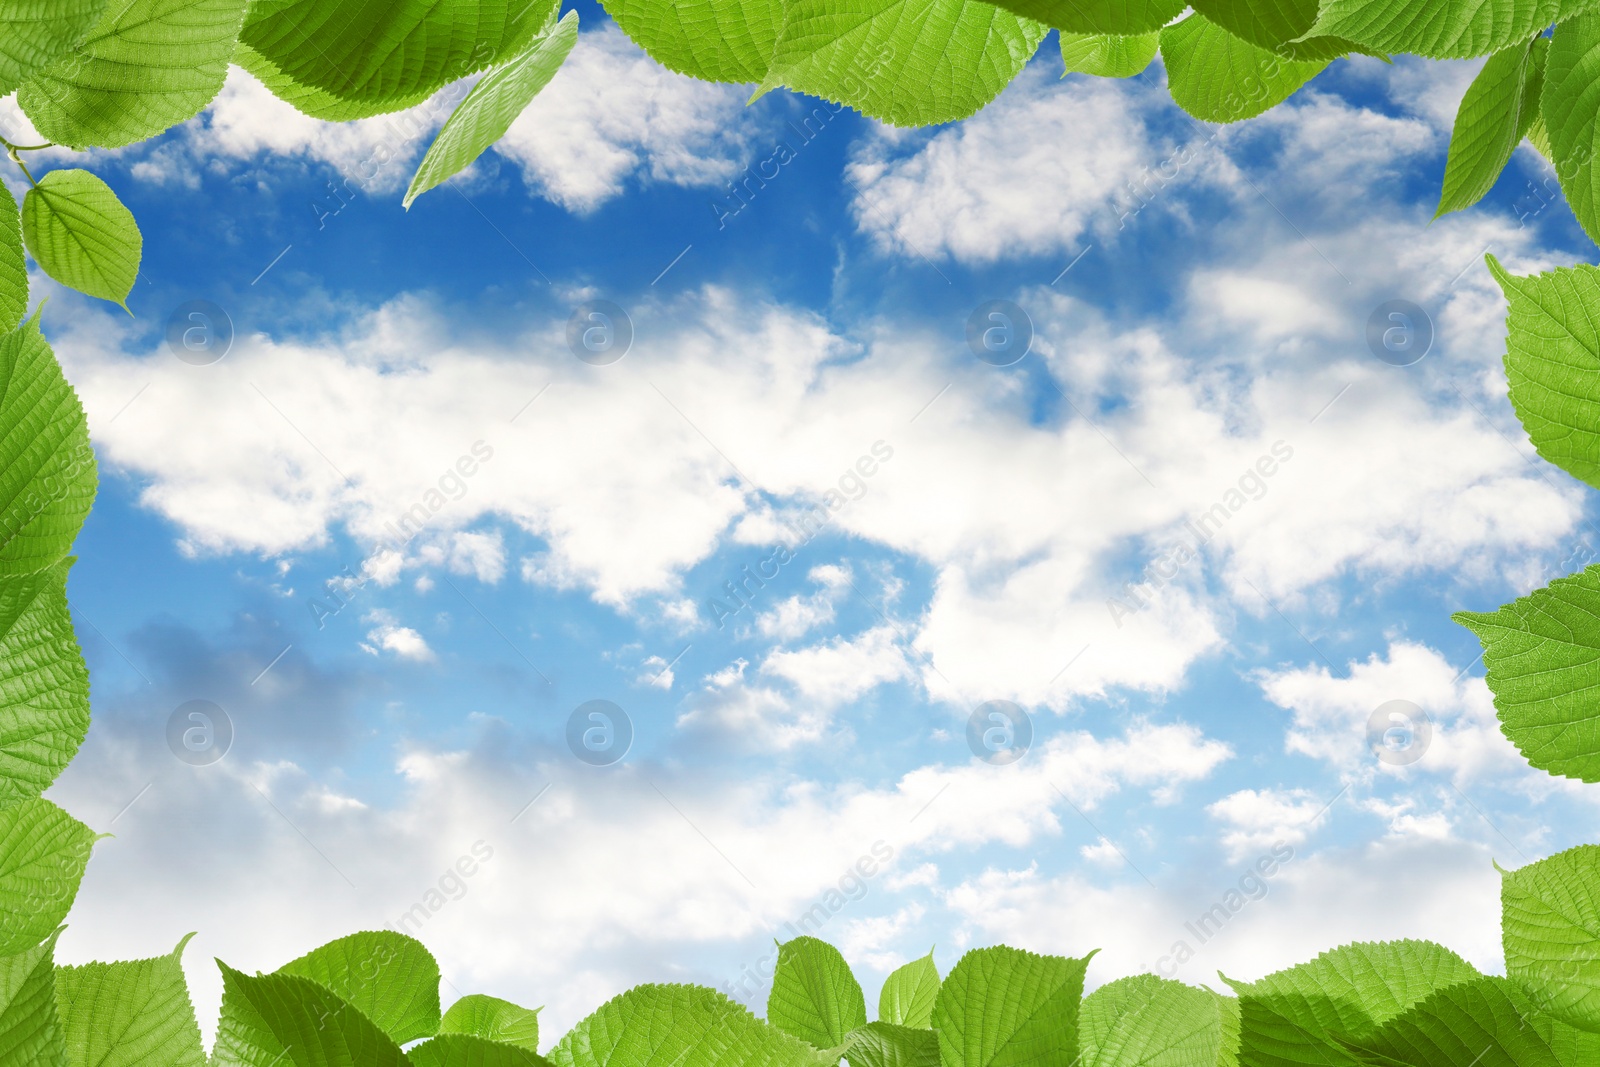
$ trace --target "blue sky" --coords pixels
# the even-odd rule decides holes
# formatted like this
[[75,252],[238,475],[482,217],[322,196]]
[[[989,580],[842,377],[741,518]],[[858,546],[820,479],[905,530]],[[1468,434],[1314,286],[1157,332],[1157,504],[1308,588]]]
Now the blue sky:
[[[1598,794],[1530,771],[1498,733],[1473,639],[1448,613],[1492,607],[1592,559],[1594,505],[1574,482],[1535,459],[1504,398],[1502,302],[1480,261],[1486,248],[1520,271],[1587,259],[1591,250],[1527,148],[1479,208],[1430,224],[1451,116],[1473,64],[1342,63],[1262,120],[1217,133],[1167,104],[1160,66],[1127,83],[1060,80],[1053,41],[992,107],[968,123],[924,132],[891,130],[812,100],[688,82],[645,61],[592,4],[579,6],[585,30],[570,63],[501,144],[458,182],[401,210],[400,193],[425,142],[382,119],[336,128],[297,119],[239,71],[205,115],[144,147],[89,158],[140,218],[146,254],[128,317],[37,280],[48,334],[85,403],[103,474],[70,589],[93,680],[94,727],[52,797],[111,838],[99,844],[60,950],[65,958],[153,956],[197,928],[186,962],[208,1033],[220,988],[210,957],[266,970],[328,938],[412,916],[453,989],[544,1005],[551,1039],[610,995],[640,980],[702,981],[764,1003],[756,968],[786,924],[820,914],[871,993],[891,967],[933,947],[943,970],[967,947],[1000,941],[1067,955],[1099,948],[1091,984],[1152,967],[1192,982],[1254,977],[1349,939],[1428,936],[1498,969],[1497,874],[1585,839]],[[967,346],[968,316],[991,299],[1018,304],[1033,323],[1031,351],[1010,367],[987,364]],[[1420,363],[1395,368],[1367,348],[1368,317],[1396,298],[1423,308],[1435,337]],[[182,362],[164,342],[172,311],[196,299],[224,308],[236,338],[218,363]],[[620,762],[591,767],[567,747],[568,717],[592,699],[624,709],[634,741]],[[1026,709],[1034,740],[1020,761],[992,766],[968,750],[967,717],[990,700]],[[625,308],[635,339],[619,362],[592,366],[568,348],[568,319],[595,299]],[[220,761],[191,766],[168,748],[168,719],[191,699],[222,707],[235,737]],[[1394,699],[1421,707],[1433,733],[1417,763],[1383,763],[1367,742],[1371,714]],[[832,519],[723,623],[714,603],[815,507]],[[1166,580],[1127,590],[1219,503],[1227,525]],[[1186,927],[1266,858],[1272,876],[1246,882],[1225,929],[1200,943]],[[384,529],[440,489],[423,530],[397,550],[375,547]],[[435,127],[448,106],[422,105],[415,122]]]

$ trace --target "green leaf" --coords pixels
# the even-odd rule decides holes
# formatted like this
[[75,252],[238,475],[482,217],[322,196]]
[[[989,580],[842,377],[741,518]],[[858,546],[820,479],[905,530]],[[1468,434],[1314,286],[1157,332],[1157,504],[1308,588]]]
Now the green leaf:
[[82,169],[61,169],[50,172],[26,193],[21,212],[22,230],[27,249],[47,274],[66,286],[123,306],[138,274],[143,240],[132,214],[100,178]]
[[1553,164],[1554,154],[1549,142],[1548,132],[1542,116],[1535,103],[1532,121],[1527,131],[1526,136],[1529,142],[1545,159]]
[[570,1031],[548,1055],[555,1067],[816,1067],[818,1053],[804,1042],[758,1020],[742,1006],[710,988],[685,985],[641,985],[608,1001]]
[[942,984],[935,1005],[933,1028],[938,1032],[942,1067],[1070,1067],[1077,1055],[1079,1010],[1085,971],[1090,957],[1075,959],[1042,955],[1002,946],[967,951]]
[[1124,36],[1072,34],[1062,32],[1059,39],[1065,74],[1081,73],[1099,77],[1128,78],[1142,73],[1152,62],[1159,48],[1159,33]]
[[926,0],[911,8],[911,0],[864,0],[847,12],[834,0],[787,0],[787,22],[757,96],[780,85],[857,108],[866,115],[896,126],[922,126],[968,117],[993,100],[1026,64],[1049,28],[979,0]]
[[1330,35],[1346,38],[1387,53],[1411,53],[1438,59],[1468,58],[1497,52],[1532,38],[1545,28],[1593,6],[1593,0],[1410,0],[1401,4],[1390,0],[1326,0],[1309,35]]
[[1487,258],[1489,268],[1508,298],[1506,369],[1511,403],[1539,454],[1580,480],[1600,488],[1600,416],[1594,404],[1600,397],[1600,326],[1593,311],[1600,308],[1600,269],[1586,265],[1525,277],[1507,273],[1492,255]]
[[864,994],[845,960],[836,948],[814,937],[802,936],[781,944],[767,1007],[767,1019],[771,1025],[820,1049],[831,1049],[843,1044],[848,1034],[867,1024]]
[[538,1050],[538,1009],[527,1009],[502,999],[480,994],[469,994],[458,999],[443,1015],[438,1027],[438,1034],[466,1034],[520,1047],[533,1052]]
[[248,976],[218,961],[224,980],[222,1008],[210,1067],[410,1067],[398,1045],[364,1014],[326,988],[306,978],[282,974]]
[[1225,979],[1238,995],[1241,1037],[1240,1063],[1252,1067],[1328,1067],[1358,1062],[1332,1036],[1338,1034],[1357,1039],[1367,1036],[1438,989],[1479,977],[1479,972],[1450,950],[1429,942],[1406,940],[1390,942],[1356,943],[1325,952],[1309,962],[1274,973],[1252,984]]
[[50,802],[37,797],[0,807],[0,955],[10,956],[36,945],[59,925],[73,903],[95,840],[95,833]]
[[1215,1067],[1223,1050],[1223,1017],[1217,995],[1147,973],[1108,983],[1086,997],[1081,1007],[1079,1041],[1080,1067],[1119,1067],[1136,1064],[1146,1067]]
[[1235,996],[1227,996],[1208,990],[1214,998],[1219,1011],[1220,1021],[1221,1041],[1215,1067],[1239,1067],[1241,1060],[1242,1030],[1242,1017],[1239,998]]
[[1571,1026],[1600,1034],[1600,846],[1585,844],[1504,874],[1502,884],[1503,942],[1508,976],[1517,981],[1541,1009]]
[[18,206],[9,190],[0,182],[0,330],[9,331],[18,325],[26,311],[29,291]]
[[441,1034],[408,1050],[407,1057],[411,1067],[550,1067],[549,1062],[528,1049],[467,1034]]
[[35,797],[51,784],[70,761],[82,742],[89,724],[88,675],[73,632],[65,590],[70,558],[38,573],[0,578],[0,707],[0,802]]
[[100,18],[107,5],[106,0],[14,0],[0,9],[0,95],[11,94],[31,74],[57,58],[82,39]]
[[928,955],[904,964],[889,975],[880,992],[879,1019],[884,1022],[907,1027],[929,1028],[940,983],[940,978],[931,951]]
[[1558,580],[1491,613],[1458,612],[1452,618],[1475,633],[1484,647],[1487,682],[1493,693],[1503,732],[1536,769],[1593,783],[1600,780],[1600,720],[1585,690],[1600,681],[1600,565],[1594,565],[1579,574]]
[[1157,32],[1180,15],[1187,5],[1183,0],[998,0],[998,6],[1066,33],[1077,34],[1131,36]]
[[193,934],[186,935],[171,953],[160,958],[58,967],[56,974],[56,999],[72,1065],[79,1067],[206,1067],[206,1058],[181,963],[182,952]]
[[246,5],[243,0],[116,0],[82,42],[33,76],[19,90],[17,102],[39,132],[50,141],[77,148],[124,146],[153,136],[198,114],[216,96],[224,81]]
[[1353,51],[1366,51],[1362,46],[1342,38],[1323,36],[1307,36],[1315,22],[1318,12],[1318,0],[1201,0],[1193,6],[1196,11],[1232,35],[1287,59],[1311,61],[1337,58]]
[[1600,241],[1600,173],[1596,169],[1595,152],[1600,149],[1600,128],[1595,124],[1600,103],[1600,15],[1582,15],[1556,26],[1549,46],[1541,107],[1553,163],[1569,206],[1591,240]]
[[96,489],[96,466],[83,409],[39,329],[39,311],[24,324],[0,337],[0,501],[0,578],[36,572],[65,558],[93,502]]
[[1465,93],[1454,123],[1439,206],[1434,218],[1475,205],[1494,185],[1536,114],[1538,86],[1542,85],[1546,40],[1540,37],[1491,55]]
[[59,933],[58,929],[41,943],[24,951],[0,958],[0,1067],[68,1067],[67,1050],[57,1010],[55,993],[56,971],[53,962],[53,952]]
[[1546,1043],[1527,1022],[1534,1008],[1509,981],[1495,977],[1482,977],[1438,990],[1365,1037],[1341,1041],[1364,1063],[1382,1066],[1417,1063],[1435,1067],[1562,1067]]
[[1562,1067],[1589,1067],[1600,1062],[1600,1034],[1575,1028],[1559,1021],[1546,1013],[1535,1010],[1529,1016],[1530,1024],[1546,1043]]
[[271,91],[309,115],[335,121],[365,117],[406,108],[423,100],[448,83],[480,71],[521,50],[543,27],[555,0],[524,4],[519,0],[252,0],[234,60],[262,80]]
[[574,11],[565,15],[551,31],[537,38],[524,53],[482,78],[444,124],[414,175],[403,201],[406,208],[420,195],[471,165],[483,151],[499,140],[536,95],[549,83],[574,46],[578,32],[578,14]]
[[339,995],[400,1044],[437,1033],[441,1019],[439,993],[440,972],[436,960],[418,940],[392,931],[361,932],[334,940],[279,968],[276,974],[307,978]]
[[930,1029],[909,1027],[880,1021],[861,1027],[849,1036],[845,1056],[850,1067],[940,1067],[940,1053],[937,1035]]
[[1236,37],[1197,13],[1162,31],[1160,45],[1173,101],[1194,117],[1211,122],[1228,123],[1254,117],[1281,103],[1327,66],[1327,60],[1303,61],[1284,58]]
[[608,0],[603,7],[625,34],[661,64],[677,72],[708,81],[742,83],[761,82],[784,24],[784,5],[778,0]]

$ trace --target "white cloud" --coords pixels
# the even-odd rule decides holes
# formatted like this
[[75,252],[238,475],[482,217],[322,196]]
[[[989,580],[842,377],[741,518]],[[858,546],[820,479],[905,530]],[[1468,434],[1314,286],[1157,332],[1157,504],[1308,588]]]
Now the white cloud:
[[744,108],[747,91],[741,87],[710,84],[668,71],[646,56],[610,23],[583,35],[551,85],[528,106],[496,147],[496,152],[521,164],[530,188],[573,211],[588,211],[621,192],[629,178],[687,186],[716,186],[733,177],[762,121]]
[[868,630],[852,638],[836,637],[818,645],[795,650],[777,650],[768,655],[760,667],[763,674],[785,680],[809,703],[829,710],[855,699],[880,685],[909,677],[911,673],[893,627],[885,625]]
[[[439,956],[449,991],[491,991],[516,1002],[547,1005],[544,1024],[558,1034],[622,987],[679,973],[691,948],[763,944],[868,852],[891,857],[876,877],[918,893],[935,874],[924,857],[998,841],[1022,848],[1059,834],[1060,789],[1083,809],[1118,793],[1202,780],[1226,757],[1226,748],[1189,727],[1139,725],[1108,739],[1081,732],[1058,734],[1009,768],[977,762],[924,766],[876,788],[768,776],[708,777],[696,768],[623,764],[600,781],[564,753],[522,748],[489,722],[478,750],[442,752],[407,746],[399,760],[400,795],[389,807],[352,805],[294,764],[221,763],[198,769],[177,764],[144,733],[112,737],[102,728],[51,795],[97,825],[119,813],[116,837],[98,846],[61,948],[61,959],[135,958],[166,950],[187,930],[203,931],[186,961],[201,1019],[209,1031],[220,991],[212,955],[248,970],[269,969],[331,937],[392,924],[419,935]],[[849,915],[848,935],[888,958],[897,929],[912,921],[907,901],[888,901],[888,925],[865,922],[866,910]],[[451,879],[435,907],[415,910],[462,856],[477,857],[474,875]],[[691,970],[691,979],[718,985],[732,975]]]
[[1209,805],[1206,811],[1229,826],[1221,839],[1230,860],[1237,862],[1281,844],[1298,845],[1305,841],[1327,810],[1333,798],[1318,798],[1307,790],[1245,789],[1233,793]]
[[[587,212],[620,194],[630,182],[714,187],[735,175],[764,119],[744,109],[740,88],[704,83],[666,70],[643,54],[611,23],[596,30],[583,32],[562,69],[505,134],[494,152],[518,166],[530,190],[573,211]],[[304,196],[334,213],[354,195],[393,195],[406,186],[416,162],[444,121],[472,88],[473,78],[446,86],[428,100],[402,112],[337,124],[308,117],[272,95],[258,79],[239,68],[231,68],[222,90],[201,116],[182,128],[181,139],[150,150],[129,164],[132,175],[141,181],[196,187],[201,169],[218,167],[223,160],[255,160],[263,156],[298,157],[328,165],[335,173],[305,189]]]
[[367,635],[367,642],[360,647],[377,656],[381,650],[392,652],[401,659],[423,662],[433,662],[437,657],[419,632],[412,628],[399,625],[390,613],[383,611],[375,611],[363,617],[363,621],[373,625]]
[[[1293,712],[1284,743],[1287,750],[1322,760],[1354,779],[1370,780],[1381,773],[1409,780],[1420,774],[1443,773],[1459,784],[1482,778],[1522,778],[1528,773],[1526,762],[1500,731],[1492,697],[1482,677],[1471,676],[1434,649],[1414,641],[1394,640],[1383,654],[1374,653],[1364,661],[1352,662],[1337,676],[1322,665],[1262,671],[1256,677],[1268,701]],[[1374,750],[1369,724],[1380,708],[1393,701],[1406,701],[1418,708],[1423,719],[1410,729],[1410,743],[1424,745],[1414,763],[1398,764],[1381,761]],[[1537,774],[1533,781],[1548,781],[1547,775]]]
[[1062,86],[1043,64],[1030,65],[988,108],[960,124],[921,138],[889,130],[859,146],[846,174],[857,190],[852,206],[858,226],[885,246],[906,255],[949,256],[965,262],[987,263],[1015,256],[1075,252],[1087,230],[1114,228],[1119,218],[1112,199],[1146,167],[1158,162],[1157,149],[1144,128],[1142,110],[1159,100],[1160,86],[1110,84],[1083,78]]
[[1499,932],[1499,878],[1488,851],[1476,845],[1415,839],[1387,839],[1360,847],[1266,857],[1270,874],[1263,876],[1254,862],[1206,875],[1185,871],[1152,887],[1135,880],[1112,886],[1097,884],[1076,873],[1049,878],[1033,870],[992,869],[967,879],[946,895],[951,907],[966,918],[968,938],[1063,955],[1080,955],[1100,948],[1089,970],[1090,988],[1132,973],[1156,972],[1191,983],[1215,983],[1218,972],[1246,982],[1307,960],[1332,947],[1349,942],[1417,938],[1438,941],[1490,974],[1503,969]]

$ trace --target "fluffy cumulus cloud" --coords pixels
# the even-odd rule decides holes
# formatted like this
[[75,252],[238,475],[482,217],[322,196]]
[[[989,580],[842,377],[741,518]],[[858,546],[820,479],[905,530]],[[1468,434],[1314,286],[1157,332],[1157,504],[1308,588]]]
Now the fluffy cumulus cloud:
[[1130,182],[1160,160],[1160,147],[1145,128],[1144,116],[1165,91],[1159,84],[1139,82],[1132,87],[1076,78],[1068,91],[1041,64],[1029,67],[993,104],[971,119],[928,136],[885,130],[861,144],[847,171],[858,225],[884,247],[900,253],[983,263],[1021,255],[1073,252],[1086,232],[1118,228],[1120,199],[1134,204]]
[[[885,963],[894,957],[915,905],[926,891],[920,858],[998,842],[1021,848],[1057,838],[1069,802],[1088,811],[1119,793],[1181,788],[1207,778],[1229,752],[1189,726],[1137,724],[1119,735],[1062,734],[1025,763],[1000,769],[984,763],[924,766],[878,787],[796,780],[777,774],[725,781],[665,764],[623,765],[601,778],[562,754],[525,746],[500,724],[489,723],[478,748],[458,752],[411,748],[399,758],[401,795],[383,808],[357,803],[291,763],[232,761],[195,769],[172,760],[148,735],[111,736],[104,727],[52,795],[97,822],[114,819],[115,839],[99,846],[61,957],[142,957],[168,948],[188,929],[204,931],[187,958],[201,1016],[211,1025],[220,991],[212,955],[248,970],[272,968],[303,948],[354,929],[392,927],[421,936],[440,956],[448,994],[487,991],[546,1008],[544,1022],[556,1035],[625,985],[672,975],[723,986],[739,975],[743,952],[764,953],[786,924],[811,915]],[[684,974],[683,953],[708,948],[735,951]],[[891,874],[907,899],[880,910]],[[848,897],[852,911],[833,920]]]
[[1080,955],[1099,948],[1088,977],[1091,988],[1126,974],[1151,971],[1194,984],[1216,984],[1218,973],[1246,981],[1306,960],[1335,945],[1360,940],[1419,938],[1439,941],[1489,973],[1503,970],[1499,942],[1499,877],[1488,849],[1473,845],[1412,840],[1389,840],[1305,855],[1289,844],[1250,853],[1233,867],[1107,886],[1074,873],[1049,878],[1032,868],[991,868],[944,892],[945,901],[967,921],[962,936],[969,941],[1006,943],[1044,952]]
[[[1482,677],[1468,677],[1466,667],[1453,664],[1435,649],[1412,641],[1394,641],[1386,649],[1335,673],[1321,664],[1261,672],[1257,678],[1268,700],[1292,713],[1285,740],[1287,750],[1325,761],[1348,776],[1443,774],[1460,783],[1527,774],[1526,762],[1501,732],[1490,692]],[[1392,753],[1389,761],[1373,758],[1378,748]]]
[[[1547,553],[1578,521],[1577,491],[1542,479],[1513,446],[1487,377],[1445,382],[1334,349],[1307,349],[1261,367],[1255,321],[1235,321],[1219,302],[1184,311],[1173,325],[1120,329],[1085,304],[1045,288],[1027,291],[1054,414],[1037,419],[1017,380],[975,362],[928,356],[941,343],[924,323],[867,322],[860,342],[814,313],[714,287],[635,308],[653,326],[649,356],[598,369],[571,359],[559,316],[534,317],[506,340],[451,336],[445,309],[405,296],[312,339],[240,338],[226,361],[199,369],[157,354],[129,355],[112,320],[84,316],[56,337],[108,463],[141,478],[143,503],[179,523],[190,551],[285,553],[324,542],[338,525],[373,547],[369,571],[440,568],[493,583],[509,572],[554,588],[578,588],[623,611],[643,602],[699,606],[687,628],[712,623],[706,604],[717,597],[736,628],[795,643],[860,582],[813,548],[796,549],[816,584],[793,602],[744,603],[719,591],[744,577],[739,545],[793,544],[817,525],[932,566],[933,586],[925,603],[873,603],[882,624],[874,634],[774,652],[756,672],[764,690],[783,682],[815,711],[910,675],[934,697],[970,707],[996,697],[1058,707],[1123,686],[1164,693],[1180,687],[1189,664],[1224,643],[1228,608],[1208,586],[1215,574],[1235,607],[1256,615],[1352,573],[1395,577],[1431,568],[1487,571],[1499,561]],[[684,575],[729,547],[725,582],[688,590]],[[507,532],[537,538],[515,560]],[[1353,297],[1329,314],[1361,318]],[[1487,357],[1463,344],[1469,365]]]
[[[610,23],[581,35],[567,62],[499,142],[494,152],[518,167],[530,191],[574,211],[587,212],[622,193],[631,182],[707,186],[726,181],[737,171],[764,119],[743,107],[745,94],[735,87],[708,84],[668,71],[649,59]],[[343,195],[392,194],[403,189],[435,133],[473,86],[470,79],[447,86],[428,100],[400,113],[335,124],[305,116],[274,96],[252,75],[233,67],[218,97],[199,117],[182,128],[179,138],[151,149],[132,149],[131,172],[136,179],[193,187],[202,168],[227,173],[242,161],[258,161],[267,156],[307,159],[331,169],[327,182]],[[28,126],[11,100],[0,114],[17,130]],[[316,188],[308,195],[329,197],[329,190]]]

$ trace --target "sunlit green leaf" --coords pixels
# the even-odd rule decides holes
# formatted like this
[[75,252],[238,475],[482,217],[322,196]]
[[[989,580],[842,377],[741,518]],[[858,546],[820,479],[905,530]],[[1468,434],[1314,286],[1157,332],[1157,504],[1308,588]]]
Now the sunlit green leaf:
[[1241,1037],[1240,1064],[1250,1067],[1306,1067],[1356,1064],[1355,1055],[1340,1045],[1341,1039],[1359,1040],[1374,1034],[1380,1027],[1437,990],[1479,977],[1479,972],[1450,950],[1429,942],[1407,940],[1388,942],[1351,944],[1323,953],[1313,960],[1272,974],[1250,984],[1228,980],[1239,997]]
[[1301,61],[1284,58],[1232,35],[1196,12],[1161,33],[1161,53],[1168,72],[1169,88],[1174,102],[1195,117],[1210,122],[1227,123],[1257,116],[1287,99],[1327,65],[1326,61]]
[[987,104],[1019,73],[1049,28],[979,0],[927,0],[912,10],[908,0],[860,0],[860,6],[845,11],[833,0],[788,0],[785,26],[760,92],[783,86],[853,107],[867,115],[897,126],[920,126],[967,117]]
[[880,991],[879,1020],[906,1027],[926,1028],[931,1026],[932,1013],[940,985],[940,977],[931,950],[928,955],[904,964],[889,975]]
[[1325,0],[1311,34],[1343,37],[1385,52],[1405,52],[1441,59],[1487,55],[1528,40],[1547,27],[1593,7],[1593,0],[1344,0]]
[[485,69],[520,51],[544,27],[554,0],[523,4],[514,0],[252,0],[234,60],[261,79],[269,89],[309,115],[330,120],[347,120],[398,110],[419,103],[450,82]]
[[17,101],[38,131],[52,142],[76,147],[120,147],[148,138],[196,115],[216,96],[224,81],[245,8],[245,0],[114,0],[81,43],[32,76],[20,89]]
[[26,247],[45,272],[64,285],[123,306],[137,278],[142,251],[142,237],[133,216],[101,179],[84,169],[60,169],[49,172],[26,193],[21,211],[22,228]]
[[56,970],[53,963],[53,952],[59,934],[58,930],[39,944],[12,955],[0,957],[0,1067],[67,1067],[68,1061],[65,1041],[57,1009],[55,992]]
[[94,833],[51,802],[37,797],[0,806],[0,955],[13,955],[38,944],[62,922],[74,901],[95,839]]
[[814,937],[803,936],[784,943],[780,948],[767,1008],[767,1019],[774,1026],[821,1049],[830,1049],[842,1044],[849,1033],[867,1024],[864,994],[845,960],[836,948]]
[[56,977],[56,998],[72,1067],[205,1067],[206,1057],[181,962],[182,952],[192,934],[184,937],[170,954],[159,958],[58,967]]
[[100,18],[107,5],[107,0],[12,0],[0,8],[0,95],[10,94],[31,74],[54,60],[83,38]]
[[1147,974],[1117,980],[1100,987],[1084,999],[1080,1012],[1079,1067],[1120,1067],[1131,1063],[1147,1067],[1215,1067],[1223,1053],[1223,1016],[1216,996],[1210,992]]
[[219,962],[224,981],[222,1008],[210,1067],[409,1067],[408,1061],[396,1043],[360,1011],[323,986],[308,979],[286,974],[248,976]]
[[66,556],[96,496],[96,466],[83,409],[41,332],[39,312],[0,339],[0,501],[0,577],[28,574],[48,567]]
[[439,1034],[467,1034],[520,1047],[537,1053],[539,1037],[538,1009],[528,1009],[495,997],[479,994],[470,994],[460,998],[444,1012],[438,1028]]
[[570,11],[547,33],[539,37],[525,52],[483,77],[445,123],[418,168],[405,195],[404,205],[408,208],[414,199],[472,164],[481,153],[502,137],[523,110],[556,74],[578,38],[578,13]]
[[418,940],[392,931],[369,931],[338,938],[279,968],[276,973],[307,978],[336,993],[400,1044],[436,1033],[441,1019],[439,992],[440,974],[436,960]]
[[1180,15],[1186,6],[1184,0],[997,0],[1000,6],[1017,14],[1067,33],[1077,34],[1126,36],[1157,32]]
[[73,632],[65,591],[70,558],[39,572],[0,578],[0,723],[0,800],[13,800],[36,796],[51,784],[75,754],[86,733],[89,720],[88,675]]
[[1088,957],[1077,959],[1041,955],[1001,946],[968,951],[945,979],[939,991],[932,1026],[938,1032],[942,1067],[1070,1067],[1077,1058],[1079,1009]]
[[555,1067],[817,1067],[817,1053],[811,1046],[757,1019],[742,1006],[710,988],[684,985],[641,985],[607,1002],[571,1030],[548,1055]]
[[1088,35],[1061,33],[1060,45],[1065,73],[1081,73],[1099,77],[1128,78],[1142,73],[1154,59],[1159,49],[1159,33],[1126,36]]
[[673,71],[710,81],[744,83],[759,83],[767,72],[768,64],[784,24],[784,6],[781,0],[609,0],[603,6],[620,28],[655,60]]
[[1540,1008],[1571,1026],[1600,1034],[1600,846],[1585,844],[1504,874],[1502,884],[1502,928],[1507,972]]
[[1547,39],[1537,38],[1491,55],[1469,87],[1458,110],[1452,133],[1441,198],[1435,217],[1472,206],[1490,190],[1533,121],[1543,76]]

